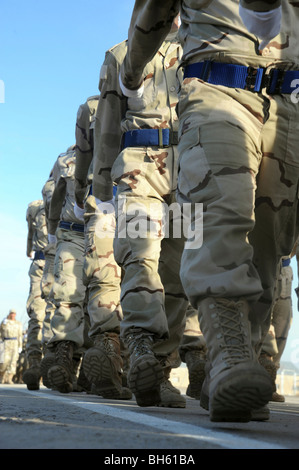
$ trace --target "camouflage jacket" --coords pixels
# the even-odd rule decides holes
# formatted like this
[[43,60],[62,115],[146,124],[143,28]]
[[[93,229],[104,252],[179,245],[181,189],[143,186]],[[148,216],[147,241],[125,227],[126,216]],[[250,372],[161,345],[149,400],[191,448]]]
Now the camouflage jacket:
[[46,221],[48,221],[49,215],[49,209],[52,196],[55,188],[55,184],[54,179],[52,173],[44,185],[42,189],[42,194],[45,210]]
[[[231,63],[264,67],[281,64],[290,69],[299,69],[299,50],[297,46],[299,32],[298,28],[299,12],[296,2],[286,1],[282,3],[282,23],[280,33],[263,50],[261,55],[258,51],[258,38],[248,32],[239,15],[239,0],[197,0],[165,0],[157,5],[156,0],[147,0],[145,1],[136,1],[131,20],[128,39],[128,52],[122,66],[121,75],[123,84],[130,89],[135,89],[140,86],[145,76],[145,67],[147,63],[155,53],[169,30],[171,22],[180,8],[182,21],[179,36],[183,49],[182,65],[208,59]],[[242,0],[242,4],[247,8],[268,9],[279,6],[280,2],[271,0],[263,1]]]
[[22,323],[16,320],[13,320],[6,318],[1,322],[0,329],[0,339],[4,340],[6,338],[16,338],[18,346],[18,349],[22,347],[23,338],[22,327]]
[[181,56],[181,49],[176,32],[168,35],[166,39],[161,45],[158,52],[146,66],[144,70],[145,78],[145,86],[143,98],[127,98],[122,94],[119,83],[120,68],[127,50],[127,40],[107,51],[104,63],[101,69],[99,88],[101,92],[97,113],[95,129],[95,142],[93,188],[93,195],[104,201],[112,199],[112,183],[110,172],[113,164],[121,149],[122,134],[130,130],[167,128],[177,133],[178,127],[178,118],[176,112],[178,86],[182,78],[181,71],[177,73],[177,69]]
[[76,156],[75,179],[75,198],[78,204],[82,204],[87,190],[87,186],[91,183],[92,177],[92,168],[91,166],[93,157],[94,143],[94,128],[97,108],[99,100],[99,95],[89,97],[85,103],[80,106],[77,113],[76,128]]
[[28,227],[27,244],[27,248],[26,252],[27,256],[30,256],[31,252],[43,251],[47,243],[47,226],[45,214],[45,209],[44,204],[42,200],[37,200],[30,203],[27,208],[26,217]]
[[75,146],[71,146],[66,152],[59,155],[53,170],[53,177],[55,184],[55,188],[51,200],[49,212],[48,228],[50,234],[54,235],[57,227],[60,220],[73,223],[82,224],[82,222],[75,216],[74,211],[75,197],[74,180],[76,157]]

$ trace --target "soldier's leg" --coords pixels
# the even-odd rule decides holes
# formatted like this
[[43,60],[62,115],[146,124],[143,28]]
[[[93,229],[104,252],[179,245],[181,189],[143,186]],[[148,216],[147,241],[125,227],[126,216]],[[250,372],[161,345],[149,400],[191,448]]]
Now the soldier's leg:
[[[180,152],[179,195],[181,203],[201,203],[203,207],[203,244],[199,249],[185,248],[182,258],[181,271],[184,288],[193,306],[199,308],[200,316],[199,320],[207,345],[210,365],[209,398],[210,419],[214,421],[222,420],[247,421],[251,419],[251,411],[266,404],[271,396],[271,382],[265,370],[257,363],[250,339],[249,304],[257,300],[263,291],[260,279],[252,260],[253,250],[248,241],[247,235],[254,227],[254,203],[256,184],[255,178],[261,157],[259,150],[259,140],[262,124],[248,109],[263,113],[263,102],[252,94],[231,92],[231,96],[195,80],[188,81],[183,86],[179,110],[181,134],[179,146]],[[196,210],[194,205],[192,227],[197,223]],[[199,111],[188,115],[190,107]]]
[[74,351],[82,346],[84,342],[84,314],[83,309],[85,298],[86,289],[83,283],[84,233],[68,230],[58,229],[56,233],[57,241],[54,272],[53,299],[56,309],[53,317],[51,321],[51,327],[53,335],[48,344],[48,347],[55,347],[55,364],[48,370],[48,377],[52,387],[55,387],[64,394],[73,390],[73,357]]
[[205,339],[200,329],[198,318],[198,311],[189,304],[186,311],[186,323],[179,349],[180,356],[182,361],[185,362],[188,369],[189,382],[186,393],[189,396],[196,399],[200,399],[200,396],[203,382],[205,378],[205,371],[207,351]]
[[120,302],[120,289],[121,271],[114,258],[113,245],[115,225],[115,216],[110,214],[106,215],[98,211],[93,196],[89,196],[85,205],[85,223],[86,227],[85,238],[84,283],[87,289],[87,308],[91,324],[89,335],[94,345],[85,352],[83,366],[84,372],[88,379],[94,386],[97,393],[105,398],[130,399],[132,395],[130,391],[122,387],[123,363],[121,355],[119,334],[120,330],[121,311]]
[[27,338],[26,351],[28,368],[23,375],[23,380],[29,390],[38,390],[41,376],[40,367],[42,357],[42,332],[45,315],[46,303],[42,297],[41,282],[45,264],[45,260],[34,260],[31,265],[29,272],[30,280],[30,291],[27,303],[27,312],[29,317]]

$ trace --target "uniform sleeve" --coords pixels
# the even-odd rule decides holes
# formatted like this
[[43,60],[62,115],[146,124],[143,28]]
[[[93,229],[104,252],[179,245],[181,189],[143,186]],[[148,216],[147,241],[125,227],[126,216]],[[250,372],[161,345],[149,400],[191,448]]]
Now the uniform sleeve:
[[123,85],[127,88],[133,90],[139,88],[143,80],[143,71],[145,66],[155,55],[171,28],[174,18],[178,15],[180,0],[136,0],[130,24],[128,38],[128,51],[121,69],[121,77]]
[[28,230],[27,235],[27,243],[26,254],[29,258],[30,256],[32,251],[33,233],[34,233],[33,222],[30,210],[30,208],[28,208],[26,214],[26,218]]
[[65,178],[61,177],[60,178],[57,183],[51,199],[49,210],[48,229],[49,234],[54,235],[56,231],[60,218],[60,216],[66,194],[66,183]]
[[278,8],[281,4],[281,0],[240,0],[240,4],[246,9],[262,12],[272,10]]
[[120,65],[111,52],[107,52],[104,63],[101,68],[99,89],[101,93],[97,110],[94,133],[93,191],[93,195],[103,201],[111,200],[113,196],[113,183],[111,177],[111,168],[121,149],[121,122],[125,114],[127,107],[127,100],[121,92],[119,82],[119,75]]
[[92,133],[90,129],[90,112],[88,104],[86,103],[79,107],[77,115],[75,136],[76,134],[76,157],[75,180],[75,198],[77,203],[82,204],[85,196],[88,182],[87,181],[87,176],[93,156],[93,140]]

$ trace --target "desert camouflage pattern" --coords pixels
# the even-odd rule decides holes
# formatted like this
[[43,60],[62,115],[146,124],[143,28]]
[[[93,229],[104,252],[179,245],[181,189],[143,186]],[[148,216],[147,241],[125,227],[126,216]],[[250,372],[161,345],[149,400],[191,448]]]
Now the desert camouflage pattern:
[[[41,281],[41,285],[42,297],[46,303],[45,315],[42,332],[42,343],[44,347],[52,336],[51,328],[50,325],[51,319],[54,315],[55,307],[50,296],[54,280],[54,261],[56,249],[56,243],[48,243],[44,250],[45,260],[45,264]],[[45,208],[46,220],[48,220],[50,203],[55,187],[55,183],[52,171],[49,177],[42,189],[42,194]]]
[[[46,303],[42,295],[41,284],[45,263],[45,259],[33,259],[29,269],[30,287],[26,305],[27,313],[29,317],[26,349],[27,357],[33,354],[41,355],[42,345],[42,331],[45,315]],[[26,215],[28,226],[27,249],[27,255],[33,252],[44,252],[47,245],[47,226],[46,221],[45,208],[43,200],[37,200],[29,204]]]
[[75,146],[70,146],[66,153],[60,154],[53,169],[53,176],[55,183],[55,188],[51,199],[49,215],[49,233],[55,233],[57,239],[54,263],[54,280],[50,296],[55,306],[55,311],[51,321],[52,336],[49,343],[54,343],[58,341],[73,341],[78,348],[84,344],[84,306],[86,290],[82,280],[84,253],[84,233],[77,231],[59,228],[59,220],[83,225],[82,221],[77,218],[74,213],[75,197],[75,173],[76,157]]
[[32,252],[36,252],[43,251],[48,242],[47,235],[47,228],[45,212],[45,208],[43,200],[37,200],[29,203],[26,213],[26,218],[28,230],[27,241],[27,256],[31,256]]
[[[299,112],[297,103],[293,102],[290,95],[267,95],[265,89],[258,94],[249,91],[208,84],[196,78],[185,79],[180,90],[178,112],[180,119],[179,168],[178,196],[181,203],[199,203],[203,205],[203,246],[198,250],[185,250],[182,257],[181,274],[184,288],[193,306],[197,308],[201,300],[207,297],[245,298],[251,305],[251,322],[267,320],[263,325],[266,332],[270,324],[270,314],[276,277],[277,264],[282,256],[288,256],[292,249],[298,233],[298,178],[299,174],[298,135]],[[239,1],[202,1],[184,0],[180,3],[182,26],[179,33],[183,48],[183,64],[209,59],[238,64],[289,69],[298,69],[298,9],[296,3],[285,1],[282,6],[283,18],[280,34],[269,43],[260,56],[257,52],[258,40],[246,30],[238,14]],[[144,75],[143,67],[165,34],[166,24],[176,11],[176,2],[166,1],[159,7],[154,7],[155,2],[140,2],[136,1],[129,33],[129,47],[122,71],[123,84],[129,88],[136,88]],[[193,214],[193,224],[197,220]]]
[[[296,2],[286,1],[282,3],[283,18],[280,34],[271,41],[264,49],[261,56],[257,52],[259,43],[258,38],[248,32],[239,15],[239,0],[199,0],[195,2],[191,0],[165,0],[158,6],[156,0],[139,1],[137,0],[133,11],[128,40],[129,52],[125,59],[122,69],[122,81],[127,88],[138,88],[146,74],[145,68],[147,63],[152,57],[165,37],[170,28],[172,20],[180,8],[181,22],[179,36],[183,49],[182,65],[210,58],[215,61],[234,63],[245,65],[272,67],[279,64],[279,68],[298,69],[299,53],[297,46],[298,38],[298,25],[299,14]],[[279,6],[280,2],[243,0],[243,5],[248,8],[260,10],[273,8]]]
[[19,354],[19,351],[22,347],[22,340],[23,336],[22,329],[22,323],[18,321],[14,321],[6,318],[1,322],[0,329],[0,340],[4,341],[4,353],[3,362],[0,363],[0,372],[1,374],[5,372],[9,375],[14,375],[16,372],[17,363]]
[[94,142],[94,128],[96,116],[96,113],[99,101],[99,94],[88,98],[86,102],[80,106],[77,113],[76,126],[76,156],[75,179],[75,198],[78,204],[83,204],[86,198],[89,186],[92,180],[92,165]]
[[75,146],[73,145],[66,152],[59,155],[53,169],[53,177],[55,184],[55,189],[52,196],[49,213],[48,225],[49,233],[53,235],[60,221],[64,221],[78,224],[82,224],[82,221],[77,218],[74,213],[75,195],[75,186],[74,179],[76,160],[76,155]]
[[[145,90],[142,99],[125,98],[120,89],[118,78],[121,64],[125,54],[127,45],[126,41],[114,47],[107,52],[100,76],[101,97],[98,109],[95,130],[95,154],[93,187],[95,196],[105,201],[112,198],[112,185],[117,183],[116,210],[116,237],[114,243],[114,251],[116,262],[125,270],[121,285],[121,305],[124,317],[121,323],[121,335],[124,339],[130,328],[137,326],[154,334],[156,338],[155,353],[169,365],[179,365],[177,350],[183,333],[187,300],[180,281],[179,268],[184,241],[182,237],[174,238],[172,232],[173,221],[170,216],[170,237],[165,237],[162,229],[164,213],[171,204],[175,202],[175,193],[177,186],[177,165],[178,155],[176,145],[164,148],[154,147],[125,148],[121,151],[121,133],[137,129],[159,129],[168,128],[173,132],[178,131],[178,119],[176,111],[178,84],[182,77],[181,72],[177,70],[181,56],[181,51],[175,33],[169,35],[155,56],[146,68]],[[153,233],[145,232],[138,238],[119,235],[122,230],[128,231],[130,226],[138,223],[139,216],[144,221],[148,220],[154,228]],[[131,207],[138,204],[139,212],[136,217],[129,214]],[[153,214],[152,209],[153,202],[156,207]]]
[[262,352],[272,357],[272,359],[278,370],[280,366],[280,360],[285,349],[289,331],[292,323],[293,314],[292,299],[292,294],[293,272],[291,265],[287,266],[283,266],[281,262],[279,264],[279,271],[274,292],[274,303],[271,314],[271,326],[263,343]]
[[[86,103],[80,106],[77,114],[76,131],[76,156],[75,183],[75,196],[78,203],[85,203],[85,253],[83,271],[83,281],[87,291],[87,310],[89,315],[91,327],[89,333],[91,338],[106,331],[119,331],[119,324],[122,317],[120,303],[120,291],[121,271],[114,258],[113,245],[113,231],[106,236],[104,231],[105,223],[101,223],[106,217],[97,210],[96,202],[90,187],[92,176],[92,164],[94,145],[94,127],[97,108],[99,100],[99,95],[87,99]],[[112,214],[112,221],[115,228],[115,218]]]

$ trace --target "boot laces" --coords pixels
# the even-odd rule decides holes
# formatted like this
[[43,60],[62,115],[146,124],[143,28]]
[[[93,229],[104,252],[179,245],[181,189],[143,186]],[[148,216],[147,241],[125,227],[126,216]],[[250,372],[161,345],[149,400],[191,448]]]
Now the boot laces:
[[221,328],[221,337],[225,340],[221,342],[221,346],[224,350],[225,354],[225,359],[227,362],[232,364],[237,362],[251,359],[251,353],[249,348],[247,335],[244,328],[242,328],[243,324],[242,320],[243,316],[242,312],[240,312],[238,307],[234,302],[227,305],[217,303],[218,311],[219,325]]

